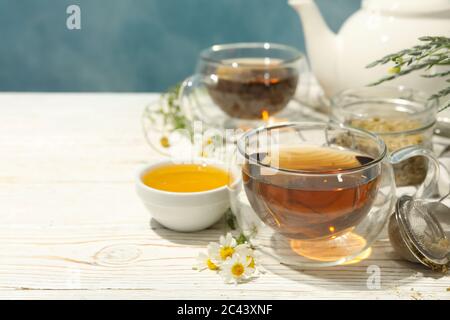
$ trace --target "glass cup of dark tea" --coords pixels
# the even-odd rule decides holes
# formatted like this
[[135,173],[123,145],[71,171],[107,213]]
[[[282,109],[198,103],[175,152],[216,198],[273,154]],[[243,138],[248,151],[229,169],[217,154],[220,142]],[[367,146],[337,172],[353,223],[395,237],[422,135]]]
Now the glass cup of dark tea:
[[296,91],[300,79],[300,75],[308,69],[305,56],[296,49],[285,45],[269,43],[236,43],[232,44],[215,45],[201,52],[195,74],[184,81],[180,89],[180,103],[185,114],[192,120],[199,120],[214,126],[231,128],[242,127],[256,127],[257,123],[266,120],[271,116],[278,115],[283,118],[287,118],[294,111],[287,108]]
[[439,176],[439,163],[430,151],[419,146],[411,146],[395,151],[389,155],[385,144],[381,138],[369,132],[332,123],[310,122],[292,122],[262,127],[249,131],[238,140],[233,169],[229,185],[232,210],[241,229],[261,252],[278,260],[283,263],[300,266],[330,266],[361,259],[370,254],[370,246],[382,230],[392,210],[395,200],[396,190],[392,165],[406,160],[414,156],[422,156],[428,159],[427,177],[416,193],[416,197],[422,197],[433,189]]

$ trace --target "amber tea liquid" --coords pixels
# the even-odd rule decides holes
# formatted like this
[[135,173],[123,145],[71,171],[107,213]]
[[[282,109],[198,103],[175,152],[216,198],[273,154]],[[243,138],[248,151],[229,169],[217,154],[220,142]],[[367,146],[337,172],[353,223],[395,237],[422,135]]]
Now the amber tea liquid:
[[[342,170],[360,167],[374,160],[369,157],[352,151],[335,149],[327,147],[298,147],[294,148],[281,148],[277,154],[277,164],[280,169],[299,170],[307,174],[292,174],[280,171],[275,174],[267,174],[267,168],[247,161],[243,168],[243,177],[246,194],[251,205],[261,219],[276,231],[291,239],[311,240],[333,238],[353,229],[367,214],[372,206],[378,189],[378,179],[381,167],[377,164],[345,174]],[[273,165],[275,155],[260,153],[250,156],[268,165]]]

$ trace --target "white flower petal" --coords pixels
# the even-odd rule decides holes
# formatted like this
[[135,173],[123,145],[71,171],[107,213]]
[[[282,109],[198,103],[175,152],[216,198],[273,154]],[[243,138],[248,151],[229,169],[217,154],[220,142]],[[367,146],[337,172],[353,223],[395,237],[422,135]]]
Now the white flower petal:
[[231,233],[227,233],[225,237],[223,236],[220,237],[220,244],[225,247],[233,247],[233,249],[236,245],[236,241],[232,235]]
[[228,233],[230,241],[229,239],[229,246],[234,247],[232,248],[236,247],[237,243],[235,239],[231,234],[232,233]]
[[219,244],[211,242],[208,246],[207,249],[209,258],[217,265],[217,264],[221,263],[220,252],[220,248],[221,248]]
[[[237,246],[236,245],[235,250],[236,254],[238,254],[243,257],[253,257],[253,250],[246,244],[241,244]],[[250,260],[251,262],[251,259]]]
[[222,266],[220,273],[221,277],[222,277],[225,283],[228,283],[232,281],[233,277],[231,273],[231,268],[228,266]]
[[197,259],[197,263],[192,267],[195,269],[200,271],[204,270],[208,267],[207,265],[207,261],[208,257],[205,253],[201,252],[198,256]]

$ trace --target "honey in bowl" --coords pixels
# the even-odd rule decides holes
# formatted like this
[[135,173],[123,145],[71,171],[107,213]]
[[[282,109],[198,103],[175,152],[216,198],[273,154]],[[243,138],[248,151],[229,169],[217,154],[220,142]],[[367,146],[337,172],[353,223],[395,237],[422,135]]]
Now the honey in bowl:
[[219,188],[227,185],[229,177],[227,172],[217,167],[211,165],[197,164],[171,164],[155,168],[145,173],[142,178],[144,184],[152,188],[164,191],[175,192],[200,192]]

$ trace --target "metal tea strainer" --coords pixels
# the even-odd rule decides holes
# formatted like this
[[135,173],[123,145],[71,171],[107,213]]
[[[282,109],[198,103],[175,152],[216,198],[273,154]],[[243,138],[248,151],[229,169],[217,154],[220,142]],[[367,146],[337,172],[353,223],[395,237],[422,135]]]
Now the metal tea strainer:
[[396,206],[394,214],[390,218],[388,230],[391,243],[395,251],[402,257],[407,260],[414,262],[419,262],[436,271],[446,272],[450,266],[450,208],[443,204],[442,202],[448,195],[435,202],[429,202],[404,195],[397,200]]

